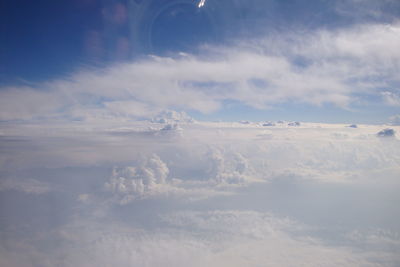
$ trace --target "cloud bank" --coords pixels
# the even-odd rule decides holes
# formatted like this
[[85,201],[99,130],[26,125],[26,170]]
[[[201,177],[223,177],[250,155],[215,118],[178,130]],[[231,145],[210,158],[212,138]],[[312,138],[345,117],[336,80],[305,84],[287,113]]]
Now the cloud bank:
[[267,128],[264,122],[233,123],[221,122],[181,122],[172,124],[146,121],[105,123],[16,124],[2,129],[2,149],[7,152],[0,157],[1,174],[4,182],[0,183],[1,209],[5,219],[0,226],[5,237],[0,244],[0,264],[10,266],[83,266],[87,265],[110,266],[157,266],[161,264],[175,266],[266,266],[289,266],[301,264],[309,266],[396,266],[399,262],[399,215],[397,211],[400,165],[399,141],[396,136],[381,138],[376,134],[385,129],[385,125],[358,125],[357,129],[344,124],[299,123],[292,126],[287,122],[272,122]]
[[342,108],[349,108],[353,105],[368,102],[371,96],[383,105],[397,105],[399,79],[400,59],[397,50],[400,45],[399,24],[366,24],[343,29],[309,31],[301,34],[291,33],[270,36],[229,46],[211,47],[204,47],[199,54],[182,54],[176,57],[165,57],[151,56],[140,61],[116,65],[101,69],[76,71],[67,78],[50,81],[33,86],[1,88],[0,116],[1,120],[32,119],[54,119],[85,120],[118,118],[125,119],[151,118],[168,109],[194,111],[208,113],[223,109],[226,101],[235,101],[243,105],[258,109],[270,108],[276,105],[289,102],[320,106],[326,104],[332,104]]

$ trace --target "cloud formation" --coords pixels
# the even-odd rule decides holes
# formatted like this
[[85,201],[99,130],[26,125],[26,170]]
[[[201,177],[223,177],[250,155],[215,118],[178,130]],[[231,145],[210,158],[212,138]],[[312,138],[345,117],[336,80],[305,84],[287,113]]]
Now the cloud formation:
[[400,125],[400,115],[397,115],[390,117],[390,120],[393,125]]
[[24,180],[16,178],[12,179],[8,178],[10,179],[6,179],[0,180],[0,192],[3,191],[14,190],[30,194],[42,194],[46,193],[50,191],[50,189],[49,185],[42,182],[40,182],[34,179],[30,179]]
[[[172,124],[146,121],[129,122],[14,125],[3,130],[2,145],[6,152],[0,158],[3,173],[11,173],[15,179],[0,183],[4,220],[1,226],[8,236],[0,245],[0,264],[11,266],[30,266],[32,261],[41,266],[82,266],[87,265],[112,266],[156,266],[168,264],[176,266],[226,266],[263,266],[267,265],[292,266],[297,263],[312,266],[372,266],[377,263],[392,266],[398,265],[398,194],[398,174],[400,170],[400,144],[396,136],[383,139],[376,135],[384,126],[359,124],[355,129],[346,124],[320,124],[303,122],[294,127],[282,122],[274,122],[275,126],[265,127],[263,122],[234,123],[222,122],[181,122]],[[396,132],[399,126],[391,126]]]
[[[378,264],[387,264],[393,267],[398,261],[387,253],[378,254],[371,250],[363,251],[353,250],[346,246],[335,247],[324,244],[321,240],[307,235],[305,230],[306,226],[287,218],[280,218],[272,214],[252,211],[228,210],[215,210],[206,212],[190,211],[173,212],[162,218],[165,224],[161,230],[149,230],[112,224],[99,225],[90,221],[85,221],[91,227],[84,227],[82,223],[69,224],[59,235],[69,240],[61,246],[54,246],[50,248],[52,253],[45,254],[37,248],[32,247],[29,253],[18,259],[10,254],[0,250],[2,256],[0,262],[9,265],[30,266],[28,262],[33,260],[39,262],[44,266],[60,265],[65,266],[84,266],[88,265],[107,266],[158,266],[162,265],[179,266],[290,266],[301,264],[309,266],[374,266]],[[349,233],[349,238],[358,239],[359,232]],[[46,261],[37,261],[41,258]],[[375,240],[371,241],[376,244]]]
[[377,135],[377,136],[382,137],[391,137],[395,136],[395,130],[389,128],[385,128],[387,129],[384,129],[378,132]]
[[[304,116],[308,109],[325,111],[320,117],[324,120],[340,109],[354,115],[363,108],[375,116],[398,114],[400,79],[400,23],[394,18],[399,6],[395,0],[364,0],[312,1],[306,4],[295,1],[208,1],[186,1],[204,7],[199,12],[226,6],[218,19],[241,18],[230,25],[225,21],[219,28],[232,28],[235,36],[247,36],[216,45],[193,46],[193,53],[172,53],[164,56],[148,55],[132,60],[94,68],[83,67],[66,76],[43,82],[0,87],[0,266],[318,266],[400,266],[400,245],[399,182],[400,164],[399,115],[392,116],[390,126],[380,124],[368,125],[347,116],[345,124],[309,123]],[[109,37],[126,28],[132,7],[110,4],[111,9],[102,13]],[[123,58],[135,44],[120,36],[109,42]],[[93,34],[94,53],[106,53],[106,41],[97,29]],[[188,115],[215,118],[229,113],[236,122],[214,122],[196,121]],[[292,115],[287,121],[271,121],[279,108]],[[256,27],[247,35],[244,28],[255,25],[268,25],[266,30]],[[259,110],[259,122],[253,121],[249,113]],[[187,3],[180,1],[153,2],[179,5]],[[318,15],[320,24],[311,26]],[[272,25],[266,22],[274,19],[282,14]]]
[[[176,57],[162,57],[152,56],[146,59],[130,63],[120,64],[97,70],[82,70],[71,74],[68,78],[51,81],[32,87],[2,88],[0,92],[1,105],[0,114],[2,120],[41,118],[65,118],[82,120],[112,118],[132,119],[145,118],[150,119],[164,110],[172,109],[198,111],[204,113],[213,112],[224,107],[226,101],[234,101],[258,109],[263,109],[279,104],[290,102],[303,103],[314,105],[332,104],[346,109],[356,103],[366,101],[370,95],[382,99],[382,104],[397,105],[397,90],[399,83],[398,75],[400,58],[397,51],[400,44],[399,32],[400,28],[398,24],[371,24],[369,25],[356,25],[346,29],[324,30],[317,30],[300,34],[286,33],[224,47],[205,47],[199,55],[182,54]],[[20,102],[32,98],[36,99],[28,103]],[[391,91],[385,90],[380,89],[389,87]]]
[[169,172],[167,165],[155,154],[148,159],[144,159],[138,166],[133,166],[121,168],[114,168],[111,178],[105,185],[105,189],[118,196],[120,204],[124,204],[136,199],[140,199],[150,195],[154,194],[158,191],[163,191],[163,185],[166,185]]

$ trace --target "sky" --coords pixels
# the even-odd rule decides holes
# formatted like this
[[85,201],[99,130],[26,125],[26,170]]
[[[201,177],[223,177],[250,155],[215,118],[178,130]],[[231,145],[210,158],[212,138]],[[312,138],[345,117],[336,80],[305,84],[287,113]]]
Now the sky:
[[[100,109],[105,113],[113,113],[109,106],[120,105],[126,111],[124,115],[134,120],[140,118],[147,119],[164,110],[184,111],[199,120],[207,121],[220,120],[228,121],[247,120],[300,120],[312,122],[353,123],[388,123],[399,111],[399,27],[400,3],[394,0],[377,1],[357,0],[326,1],[322,0],[304,1],[287,0],[283,1],[235,0],[213,1],[117,1],[79,0],[58,2],[42,0],[35,2],[19,0],[1,2],[0,39],[0,90],[2,101],[0,119],[4,121],[18,119],[57,119],[74,120],[75,109],[87,114],[93,109]],[[21,95],[36,98],[28,109],[15,104]],[[98,83],[107,83],[105,79],[114,81],[106,88],[98,88]],[[146,108],[146,112],[138,111],[135,102]]]
[[400,143],[399,139],[400,125],[400,2],[396,0],[129,0],[84,0],[52,1],[0,0],[0,266],[18,267],[123,266],[155,267],[160,266],[400,266]]

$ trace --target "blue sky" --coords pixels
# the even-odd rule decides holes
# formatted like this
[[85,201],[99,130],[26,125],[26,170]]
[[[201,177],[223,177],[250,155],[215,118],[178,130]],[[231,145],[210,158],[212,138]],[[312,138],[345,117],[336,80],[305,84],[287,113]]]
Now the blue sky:
[[[182,1],[174,4],[168,8],[165,3],[174,1],[156,1],[144,11],[134,11],[135,7],[128,7],[128,1],[99,1],[95,0],[77,1],[61,1],[57,2],[42,0],[36,2],[17,0],[17,1],[2,1],[1,32],[2,39],[1,50],[2,80],[12,82],[20,79],[35,80],[42,80],[55,77],[59,77],[73,71],[83,64],[91,64],[91,57],[90,44],[92,36],[96,31],[104,49],[97,59],[100,63],[105,63],[109,60],[132,60],[132,55],[136,53],[134,45],[129,45],[130,52],[120,58],[115,58],[115,42],[117,38],[122,37],[130,39],[130,31],[137,30],[130,28],[129,23],[140,23],[146,25],[157,16],[154,22],[153,40],[155,44],[151,47],[147,47],[138,53],[161,53],[169,51],[190,50],[190,47],[209,41],[224,41],[220,36],[216,36],[216,31],[222,32],[231,38],[240,37],[240,33],[251,36],[267,29],[272,31],[289,29],[294,26],[308,27],[335,26],[338,22],[331,6],[324,1],[308,1],[305,5],[296,1],[269,1],[270,3],[251,1],[244,3],[240,1],[222,1],[217,5],[218,10],[204,11],[198,9],[196,1]],[[114,12],[125,14],[122,22],[117,22],[114,26],[105,13],[110,14]],[[142,46],[148,46],[147,40],[143,35],[139,40],[129,40],[134,43],[140,42]],[[144,17],[138,21],[130,16],[137,13]],[[164,11],[159,16],[155,14],[161,6]],[[210,5],[215,3],[208,3],[202,9],[208,9]],[[176,47],[172,44],[179,44],[183,47]],[[121,11],[116,11],[119,7]],[[172,15],[176,11],[176,16]]]
[[[241,64],[245,61],[256,69],[256,55],[264,57],[271,70],[276,63],[271,59],[286,60],[287,67],[276,71],[283,79],[278,82],[271,72],[266,70],[253,70],[239,80],[232,78],[220,79],[229,86],[210,87],[207,91],[231,90],[233,97],[226,93],[214,95],[200,103],[192,105],[184,105],[170,101],[161,105],[157,100],[139,97],[137,91],[154,90],[142,80],[140,88],[132,88],[128,97],[107,96],[110,101],[138,102],[152,111],[140,117],[150,117],[162,110],[172,110],[185,111],[198,119],[235,121],[240,119],[255,120],[294,120],[330,122],[389,123],[389,118],[399,113],[399,80],[394,75],[399,71],[397,50],[400,9],[397,1],[361,1],[351,0],[329,1],[320,0],[306,1],[289,0],[279,1],[237,0],[205,1],[204,6],[199,7],[200,1],[185,0],[181,1],[166,0],[148,1],[87,0],[83,1],[2,1],[0,27],[0,90],[12,98],[6,102],[14,102],[11,91],[29,87],[36,93],[60,94],[49,83],[58,83],[89,72],[102,72],[120,68],[122,64],[139,66],[151,63],[155,56],[176,61],[176,66],[183,61],[182,53],[193,58],[192,76],[200,75],[195,62]],[[105,107],[104,94],[91,88],[80,89],[79,95],[92,94],[90,103],[78,96],[71,96],[79,106],[68,103],[60,103],[37,114],[33,113],[32,119],[47,117],[60,117],[73,119],[65,110]],[[195,82],[219,84],[220,80],[214,77],[194,78],[158,76],[156,68],[148,84],[155,80],[168,87],[166,79],[174,80],[181,84]],[[262,84],[256,90],[244,85],[254,79],[261,80]],[[195,98],[204,88],[195,86],[189,89]],[[175,90],[164,87],[163,92],[182,98]],[[124,90],[132,84],[122,84],[108,90]],[[3,116],[3,120],[26,119],[19,116]],[[228,68],[218,70],[221,77],[232,71]],[[235,54],[242,54],[242,59],[231,62]],[[15,110],[3,110],[8,114],[22,112]],[[204,102],[214,103],[206,109]],[[270,98],[271,91],[267,85],[275,87]],[[298,80],[286,84],[281,81]],[[253,93],[253,100],[245,99]],[[71,88],[62,90],[75,91],[71,83]],[[253,54],[247,60],[245,54]],[[155,96],[162,93],[156,89]],[[133,112],[133,119],[139,118]],[[193,101],[190,96],[186,101]],[[224,105],[231,102],[235,105]],[[293,74],[304,77],[297,78]]]

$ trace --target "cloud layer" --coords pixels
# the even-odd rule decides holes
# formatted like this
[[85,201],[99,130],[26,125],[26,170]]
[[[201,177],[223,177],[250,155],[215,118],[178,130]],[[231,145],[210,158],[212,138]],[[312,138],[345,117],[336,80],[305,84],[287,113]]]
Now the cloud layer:
[[166,109],[176,109],[209,113],[224,108],[226,101],[232,101],[258,109],[263,109],[284,103],[305,103],[311,105],[331,104],[344,108],[369,102],[371,97],[383,105],[397,105],[399,79],[397,74],[400,70],[398,49],[400,42],[398,24],[371,24],[367,25],[355,25],[350,28],[329,30],[318,30],[301,33],[284,33],[224,47],[204,47],[198,55],[182,54],[175,57],[160,57],[154,56],[131,63],[120,64],[97,70],[79,70],[67,78],[47,82],[33,86],[2,88],[0,116],[2,120],[53,118],[66,118],[76,120],[119,118],[151,118]]
[[[296,264],[311,266],[394,266],[398,265],[399,233],[398,195],[400,166],[399,142],[397,135],[382,138],[378,135],[387,125],[359,125],[355,128],[344,124],[328,124],[277,122],[266,123],[181,122],[177,125],[176,118],[186,117],[172,112],[165,115],[175,123],[153,121],[53,124],[15,124],[2,130],[1,140],[3,153],[0,159],[2,179],[0,184],[1,210],[5,218],[0,227],[5,236],[0,245],[0,263],[9,266],[83,266],[87,265],[110,266],[157,266],[162,263],[173,266],[266,266],[292,266]],[[397,132],[399,126],[390,126]]]

